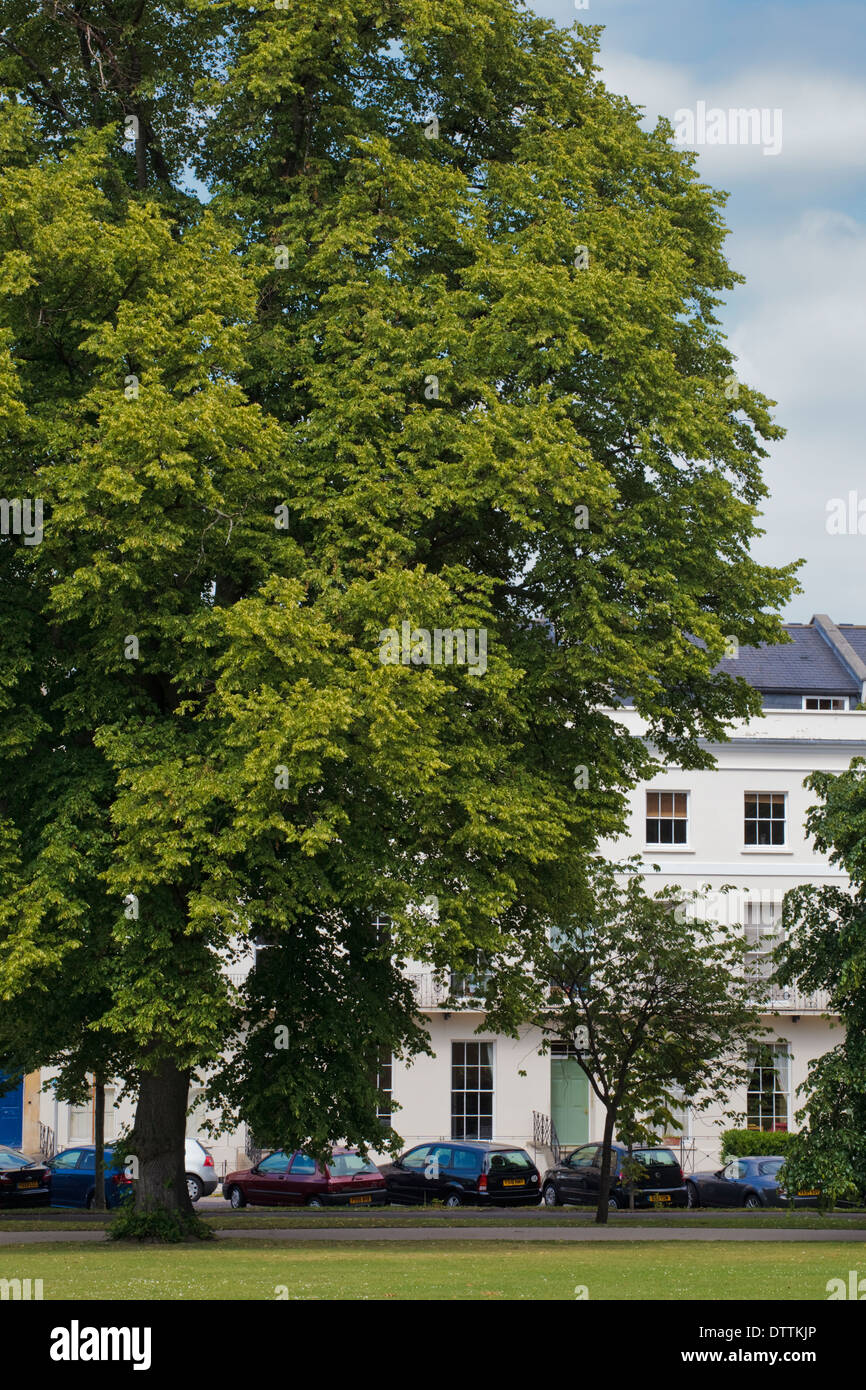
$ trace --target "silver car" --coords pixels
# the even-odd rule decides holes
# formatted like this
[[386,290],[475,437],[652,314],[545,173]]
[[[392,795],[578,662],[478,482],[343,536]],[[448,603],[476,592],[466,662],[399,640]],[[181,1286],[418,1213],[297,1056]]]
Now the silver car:
[[188,1191],[191,1202],[196,1202],[203,1196],[210,1195],[219,1184],[213,1159],[210,1153],[198,1140],[187,1138],[185,1142],[185,1166]]

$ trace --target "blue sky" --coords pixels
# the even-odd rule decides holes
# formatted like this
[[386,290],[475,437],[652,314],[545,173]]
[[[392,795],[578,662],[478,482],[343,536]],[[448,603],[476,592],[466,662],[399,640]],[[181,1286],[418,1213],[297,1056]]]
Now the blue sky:
[[[697,106],[782,109],[782,147],[777,156],[765,156],[758,145],[702,146],[698,165],[705,180],[729,191],[727,258],[748,280],[729,297],[722,322],[739,361],[739,376],[778,402],[776,417],[789,433],[773,447],[764,472],[771,491],[763,522],[767,535],[755,546],[755,557],[772,564],[803,557],[802,592],[785,613],[790,621],[808,621],[814,612],[829,612],[837,622],[866,622],[866,448],[863,441],[866,410],[866,4],[753,0],[593,0],[579,12],[571,0],[536,0],[531,8],[562,25],[578,22],[602,26],[601,63],[607,84],[647,110],[647,121]],[[828,504],[854,490],[863,502],[863,534],[827,534]]]

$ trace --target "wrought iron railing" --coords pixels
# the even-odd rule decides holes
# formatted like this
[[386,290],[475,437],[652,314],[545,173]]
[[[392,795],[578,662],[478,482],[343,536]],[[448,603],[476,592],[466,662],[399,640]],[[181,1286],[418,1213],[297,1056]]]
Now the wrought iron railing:
[[419,972],[411,972],[409,977],[414,988],[416,1003],[420,1009],[451,1010],[457,1011],[484,1007],[486,987],[488,976],[484,974],[471,974],[455,972],[440,973],[431,969]]
[[829,992],[819,991],[809,994],[803,993],[793,986],[785,986],[774,984],[769,987],[768,997],[757,1004],[762,1012],[807,1013],[823,1013],[829,1010]]
[[550,1148],[555,1164],[559,1162],[562,1152],[562,1146],[559,1140],[554,1122],[551,1117],[540,1112],[532,1111],[532,1140],[534,1148]]
[[39,1149],[40,1155],[43,1159],[47,1160],[53,1157],[56,1151],[55,1136],[54,1132],[52,1128],[40,1122],[39,1125]]
[[265,1156],[265,1150],[258,1146],[255,1142],[248,1126],[245,1126],[245,1133],[244,1152],[253,1167]]

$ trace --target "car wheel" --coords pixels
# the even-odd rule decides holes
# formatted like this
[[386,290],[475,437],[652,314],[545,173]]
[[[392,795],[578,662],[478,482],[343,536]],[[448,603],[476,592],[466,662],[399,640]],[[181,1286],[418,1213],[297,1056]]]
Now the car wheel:
[[194,1174],[187,1173],[186,1176],[187,1187],[190,1200],[194,1203],[199,1201],[203,1194],[203,1185],[200,1179]]
[[694,1209],[700,1207],[700,1201],[697,1186],[691,1182],[687,1182],[686,1186],[687,1194],[687,1208]]
[[231,1208],[235,1210],[244,1208],[247,1204],[247,1200],[242,1190],[236,1186],[231,1186],[228,1196]]
[[444,1203],[445,1208],[453,1210],[462,1206],[462,1201],[460,1195],[454,1191],[445,1196]]
[[752,1192],[746,1195],[744,1202],[744,1207],[748,1209],[757,1209],[762,1207],[762,1203],[759,1196],[756,1193]]
[[320,1198],[316,1196],[312,1196],[307,1200],[306,1205],[308,1207],[317,1209],[322,1208],[323,1204]]
[[87,1195],[85,1206],[88,1211],[92,1210],[94,1206],[95,1197],[95,1193],[91,1193]]
[[612,1210],[618,1210],[620,1204],[618,1198],[614,1195],[610,1195],[608,1199],[608,1208]]
[[557,1191],[552,1183],[548,1183],[543,1187],[542,1197],[544,1205],[548,1207],[553,1207],[561,1204]]

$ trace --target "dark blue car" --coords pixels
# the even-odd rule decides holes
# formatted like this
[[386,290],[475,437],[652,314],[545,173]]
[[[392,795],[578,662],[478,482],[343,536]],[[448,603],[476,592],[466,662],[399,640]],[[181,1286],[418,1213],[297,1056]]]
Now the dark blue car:
[[[79,1146],[64,1150],[53,1157],[47,1165],[51,1171],[51,1205],[61,1207],[80,1207],[88,1209],[92,1208],[95,1191],[95,1162],[96,1152],[94,1146]],[[132,1183],[123,1168],[113,1163],[113,1149],[106,1148],[104,1152],[105,1160],[105,1195],[107,1208],[116,1207],[132,1190]]]
[[788,1206],[792,1196],[795,1206],[816,1206],[820,1195],[817,1189],[800,1190],[790,1195],[779,1183],[779,1172],[785,1160],[780,1156],[753,1156],[734,1159],[724,1168],[715,1172],[696,1173],[687,1177],[688,1206],[693,1207],[716,1207],[720,1206],[753,1208]]

